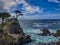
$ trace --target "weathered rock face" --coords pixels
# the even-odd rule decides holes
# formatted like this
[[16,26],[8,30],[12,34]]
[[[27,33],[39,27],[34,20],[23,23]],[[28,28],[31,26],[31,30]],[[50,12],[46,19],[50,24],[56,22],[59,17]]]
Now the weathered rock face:
[[[3,30],[4,34],[3,34],[5,39],[7,40],[6,44],[7,42],[7,45],[11,44],[11,45],[15,44],[19,44],[17,45],[25,43],[30,42],[32,41],[30,37],[31,36],[26,35],[23,31],[23,30],[19,24],[18,20],[15,18],[10,19],[6,20],[4,26],[3,25]],[[9,42],[8,40],[13,40]]]
[[20,25],[17,19],[15,18],[11,18],[13,19],[8,19],[6,22],[7,27],[6,25],[4,29],[8,29],[8,31],[12,34],[19,34],[21,31],[23,34],[23,30]]
[[12,22],[9,28],[10,33],[13,34],[18,34],[22,32],[23,34],[23,31],[21,27],[20,27],[18,23],[14,22]]

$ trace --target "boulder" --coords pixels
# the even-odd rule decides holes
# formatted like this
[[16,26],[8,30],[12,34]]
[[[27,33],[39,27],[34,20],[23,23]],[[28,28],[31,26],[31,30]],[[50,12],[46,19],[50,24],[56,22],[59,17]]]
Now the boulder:
[[47,29],[43,29],[40,31],[43,31],[42,36],[46,36],[50,35],[50,31]]

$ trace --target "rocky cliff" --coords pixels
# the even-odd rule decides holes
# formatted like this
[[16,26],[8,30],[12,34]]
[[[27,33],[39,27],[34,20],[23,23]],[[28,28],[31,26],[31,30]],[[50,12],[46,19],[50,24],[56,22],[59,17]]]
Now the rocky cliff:
[[[2,36],[1,38],[2,38],[2,42],[4,42],[6,45],[13,45],[14,44],[14,45],[20,45],[24,43],[31,42],[32,41],[29,35],[27,35],[23,32],[23,30],[19,24],[18,20],[15,18],[7,19],[3,25],[3,33],[1,33]],[[5,45],[3,44],[3,45]],[[2,37],[3,37],[3,38]]]

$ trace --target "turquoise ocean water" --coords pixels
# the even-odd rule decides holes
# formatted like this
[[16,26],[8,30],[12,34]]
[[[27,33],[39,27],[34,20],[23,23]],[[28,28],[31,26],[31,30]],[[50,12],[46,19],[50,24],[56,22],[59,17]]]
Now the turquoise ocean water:
[[47,43],[54,42],[54,43],[58,41],[59,41],[58,38],[55,37],[51,35],[52,36],[41,36],[36,34],[42,33],[41,30],[42,29],[46,28],[49,29],[50,32],[53,33],[51,32],[55,33],[57,29],[60,29],[60,19],[23,19],[19,20],[20,24],[23,29],[23,31],[27,34],[31,36],[31,39],[35,40],[33,42],[24,44],[25,45],[39,45],[39,42],[43,43]]

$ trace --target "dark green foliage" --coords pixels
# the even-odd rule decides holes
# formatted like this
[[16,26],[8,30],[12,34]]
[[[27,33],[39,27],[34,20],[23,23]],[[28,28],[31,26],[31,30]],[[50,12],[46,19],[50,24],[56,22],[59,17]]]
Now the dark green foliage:
[[0,18],[7,18],[11,16],[10,14],[5,12],[1,12],[0,14]]
[[20,12],[22,11],[17,10],[13,11],[16,13],[16,19],[19,15],[23,16],[24,15]]
[[12,16],[8,13],[4,12],[0,12],[0,17],[2,20],[2,25],[4,20],[4,19],[9,17]]
[[8,13],[4,12],[0,12],[0,18],[2,19],[1,26],[0,32],[2,32],[3,28],[4,19],[9,17],[12,16]]
[[15,13],[21,13],[21,11],[17,10],[15,10]]

